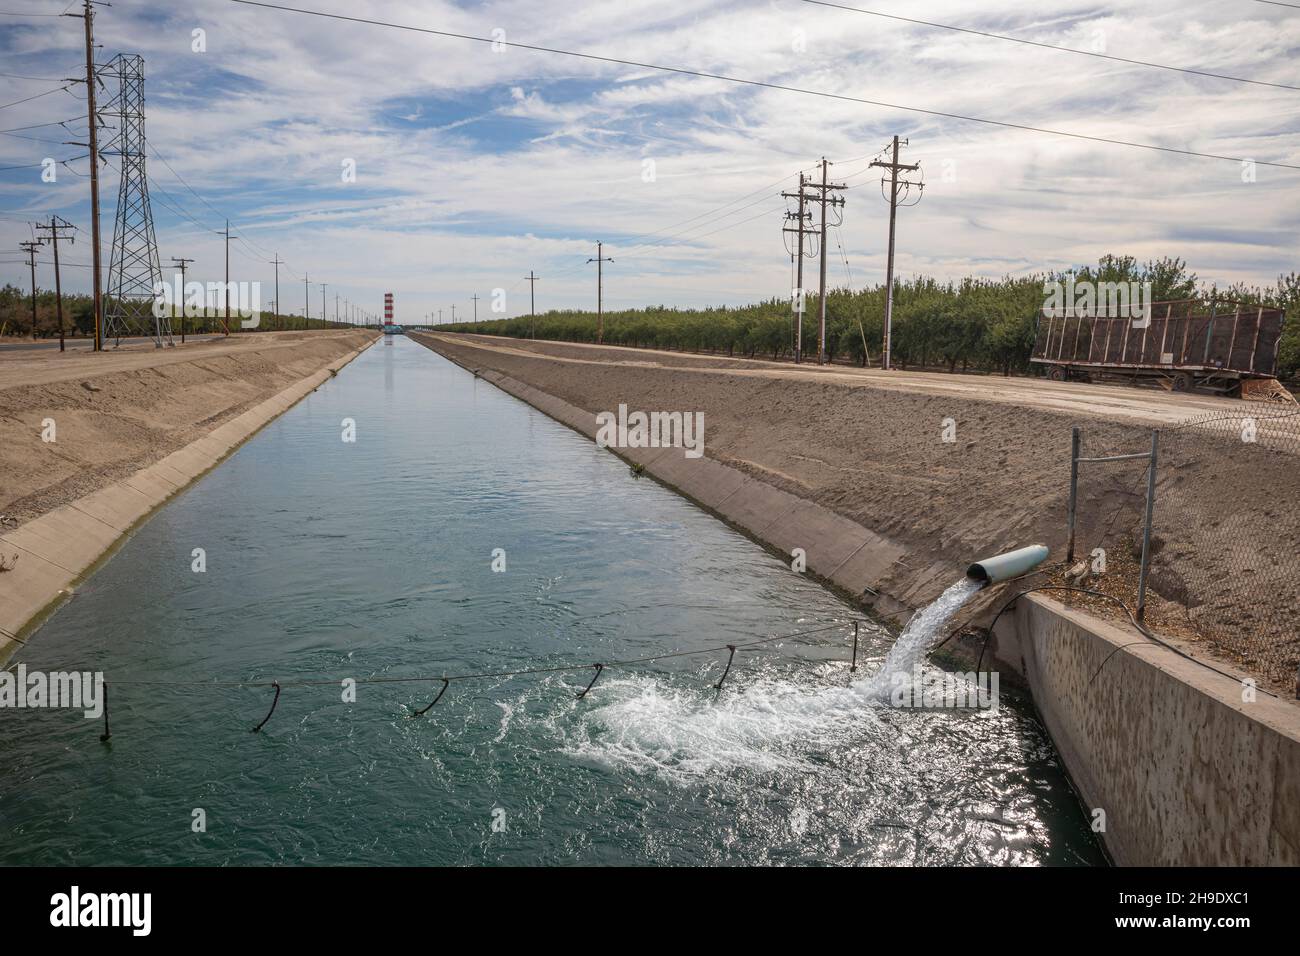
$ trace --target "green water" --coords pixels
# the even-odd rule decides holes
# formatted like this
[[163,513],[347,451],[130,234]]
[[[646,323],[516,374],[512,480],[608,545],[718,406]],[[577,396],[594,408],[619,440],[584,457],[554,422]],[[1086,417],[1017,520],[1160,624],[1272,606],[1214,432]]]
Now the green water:
[[[68,710],[0,710],[0,862],[7,864],[498,864],[633,863],[1076,864],[1102,859],[1044,733],[1021,707],[980,714],[901,711],[875,704],[847,672],[853,611],[780,561],[581,437],[402,337],[380,342],[156,515],[40,630],[11,666],[102,670],[111,684],[112,741],[99,742],[100,724]],[[287,688],[263,733],[249,733],[270,707],[271,690],[212,683],[441,675],[633,658],[786,634],[828,625],[832,630],[741,652],[715,701],[726,653],[607,670],[585,700],[576,700],[591,671],[456,683],[423,719],[407,716],[430,701],[440,684],[362,683],[352,704],[338,685]],[[893,639],[873,626],[862,631],[863,674],[879,664]],[[206,573],[191,571],[193,548],[206,549]],[[341,441],[343,418],[356,420],[356,443]],[[505,549],[506,571],[490,569],[496,548]],[[193,832],[194,810],[205,813],[207,832]]]

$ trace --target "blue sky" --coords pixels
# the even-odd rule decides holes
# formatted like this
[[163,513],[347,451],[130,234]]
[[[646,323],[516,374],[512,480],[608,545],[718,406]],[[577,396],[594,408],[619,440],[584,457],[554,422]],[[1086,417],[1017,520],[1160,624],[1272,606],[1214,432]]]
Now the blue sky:
[[[146,57],[150,177],[161,257],[194,257],[191,279],[221,278],[223,217],[245,241],[232,243],[232,279],[272,283],[271,254],[280,254],[283,305],[301,312],[304,271],[312,277],[312,314],[320,312],[320,286],[379,312],[384,290],[395,292],[399,319],[411,322],[456,303],[458,317],[504,288],[508,315],[527,312],[528,270],[538,273],[538,307],[595,307],[594,242],[605,241],[607,306],[724,304],[788,294],[791,265],[781,238],[782,191],[825,154],[849,186],[843,226],[832,242],[831,282],[857,285],[882,279],[888,215],[870,159],[894,133],[911,139],[904,158],[923,163],[927,187],[923,203],[900,213],[898,270],[946,277],[1017,274],[1090,262],[1105,252],[1182,256],[1207,280],[1265,282],[1297,267],[1300,171],[1256,167],[1254,182],[1244,182],[1239,164],[1110,146],[728,83],[244,6],[224,0],[116,1],[96,18],[102,58],[133,51]],[[1070,55],[788,0],[766,2],[619,0],[588,4],[542,0],[482,3],[297,0],[299,6],[484,37],[504,29],[506,40],[691,68],[930,109],[1234,156],[1300,164],[1300,93]],[[1299,85],[1300,11],[1255,2],[1105,4],[863,0],[870,9],[1192,68]],[[32,236],[28,222],[57,212],[88,233],[87,161],[79,160],[46,184],[37,169],[0,171],[0,279],[27,285],[16,244]],[[46,80],[0,76],[0,104],[43,92],[83,69],[80,19],[0,17],[0,71]],[[0,110],[0,130],[67,119],[70,124],[0,134],[0,167],[84,153],[60,142],[85,136],[80,86]],[[87,289],[89,252],[83,239],[66,252],[65,288]],[[105,242],[110,236],[117,181],[110,169],[103,182]],[[13,10],[58,14],[68,0],[11,0]],[[356,182],[341,178],[348,160],[355,161]],[[207,49],[191,49],[201,28]]]

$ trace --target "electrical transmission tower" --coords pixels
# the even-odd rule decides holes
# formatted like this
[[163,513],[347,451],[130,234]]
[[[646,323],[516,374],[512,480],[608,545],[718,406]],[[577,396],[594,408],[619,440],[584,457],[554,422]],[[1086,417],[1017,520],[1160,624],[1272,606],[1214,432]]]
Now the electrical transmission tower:
[[[918,204],[923,193],[924,182],[899,181],[899,171],[918,171],[921,164],[900,164],[899,159],[900,139],[895,135],[892,140],[892,161],[873,161],[870,166],[889,170],[888,179],[881,177],[882,193],[888,180],[889,190],[886,199],[890,205],[889,233],[888,244],[882,367],[886,370],[891,369],[891,339],[894,292],[894,257],[897,208],[901,205],[908,206]],[[912,186],[917,188],[916,200],[908,202]],[[907,140],[903,140],[902,145],[907,145]]]
[[115,347],[125,335],[144,335],[153,338],[156,347],[173,346],[170,313],[158,316],[154,309],[155,286],[163,281],[151,209],[146,171],[146,153],[143,56],[135,54],[119,54],[96,71],[102,79],[116,78],[118,88],[101,114],[118,120],[116,132],[100,151],[102,155],[119,157],[120,178],[104,320],[105,337],[115,339]]

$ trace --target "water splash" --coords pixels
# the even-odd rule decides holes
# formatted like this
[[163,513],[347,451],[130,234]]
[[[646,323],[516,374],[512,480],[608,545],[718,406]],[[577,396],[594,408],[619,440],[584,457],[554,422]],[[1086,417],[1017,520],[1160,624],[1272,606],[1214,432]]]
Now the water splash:
[[715,701],[694,687],[675,687],[654,678],[635,676],[611,682],[602,689],[602,704],[581,714],[579,726],[566,735],[565,749],[576,758],[614,769],[661,773],[670,777],[689,777],[736,769],[764,772],[812,768],[807,743],[816,741],[821,752],[850,735],[870,734],[879,721],[862,681],[848,686],[811,688],[790,678],[794,675],[767,673]]
[[887,696],[897,674],[910,676],[915,665],[919,664],[943,635],[949,620],[983,587],[985,583],[964,577],[943,592],[941,596],[929,605],[914,614],[888,655],[882,667],[870,680],[871,688],[877,697]]
[[880,671],[839,687],[824,685],[832,673],[766,672],[716,701],[695,687],[674,687],[651,677],[636,676],[608,682],[602,689],[600,706],[579,711],[579,723],[566,734],[564,748],[571,756],[608,767],[678,776],[692,776],[740,768],[769,771],[807,767],[812,759],[808,745],[815,744],[814,752],[823,753],[852,738],[879,738],[882,730],[880,704],[888,699],[896,672],[908,675],[942,636],[950,619],[983,585],[963,578],[913,617],[888,654]]

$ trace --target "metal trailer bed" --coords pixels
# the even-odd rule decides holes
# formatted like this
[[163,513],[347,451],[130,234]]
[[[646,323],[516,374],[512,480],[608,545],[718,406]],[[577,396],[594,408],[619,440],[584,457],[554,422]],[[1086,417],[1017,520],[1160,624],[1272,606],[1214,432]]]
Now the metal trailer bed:
[[1226,394],[1238,394],[1243,379],[1274,378],[1284,316],[1283,309],[1219,299],[1195,299],[1152,303],[1150,323],[1142,329],[1128,316],[1076,316],[1045,309],[1039,314],[1031,362],[1045,366],[1047,377],[1054,380],[1090,380],[1096,377],[1155,378],[1176,392],[1200,388]]

